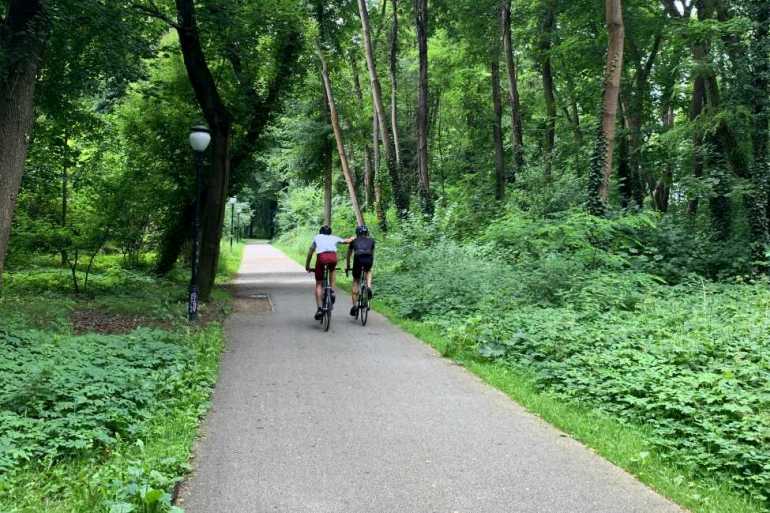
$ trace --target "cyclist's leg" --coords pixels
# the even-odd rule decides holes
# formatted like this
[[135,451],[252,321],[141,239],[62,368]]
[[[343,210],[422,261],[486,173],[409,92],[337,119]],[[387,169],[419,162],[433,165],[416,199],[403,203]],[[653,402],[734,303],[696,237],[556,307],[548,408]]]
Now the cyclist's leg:
[[316,256],[315,279],[315,295],[317,306],[319,309],[322,307],[323,293],[323,264],[320,260],[320,256]]
[[365,273],[367,287],[371,292],[372,288],[373,268],[373,256],[370,256],[367,260],[363,270]]
[[354,257],[352,272],[353,278],[352,294],[353,304],[357,304],[359,291],[359,283],[361,278],[362,268],[359,256]]

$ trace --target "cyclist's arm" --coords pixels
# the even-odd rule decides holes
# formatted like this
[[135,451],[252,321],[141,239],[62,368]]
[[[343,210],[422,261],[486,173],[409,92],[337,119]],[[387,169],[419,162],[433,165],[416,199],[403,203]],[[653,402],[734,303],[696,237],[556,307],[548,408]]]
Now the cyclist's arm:
[[315,252],[316,246],[314,241],[313,243],[310,247],[307,255],[305,268],[308,270],[312,268],[310,266],[313,254]]
[[353,252],[353,246],[349,244],[347,254],[347,260],[346,258],[347,263],[346,265],[346,269],[350,269],[351,267],[350,262],[351,260],[351,256]]

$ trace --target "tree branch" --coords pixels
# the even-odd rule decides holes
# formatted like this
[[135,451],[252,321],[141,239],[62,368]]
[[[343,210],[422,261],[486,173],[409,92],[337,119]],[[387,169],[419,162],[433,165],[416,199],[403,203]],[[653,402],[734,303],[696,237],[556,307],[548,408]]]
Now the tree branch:
[[383,29],[385,25],[385,17],[387,5],[388,4],[387,0],[383,0],[382,8],[380,15],[380,25],[377,30],[374,36],[374,46],[376,47]]
[[654,63],[656,59],[663,39],[662,34],[656,34],[653,44],[652,48],[645,64],[642,70],[640,79],[647,80],[651,72]]
[[251,83],[247,74],[243,72],[240,56],[236,48],[231,48],[227,57],[233,69],[243,93],[247,98],[251,112],[244,136],[233,152],[231,168],[235,174],[243,162],[250,157],[258,143],[266,126],[279,106],[282,94],[287,88],[296,69],[303,45],[301,33],[293,29],[289,30],[280,36],[280,40],[275,50],[274,58],[278,65],[275,75],[268,85],[267,93],[261,99]]
[[149,5],[146,5],[135,3],[131,6],[136,10],[148,16],[161,20],[171,27],[178,30],[180,29],[179,21],[174,21],[172,18],[165,14],[156,6],[154,2],[149,1]]
[[[683,14],[679,12],[677,8],[674,0],[662,0],[663,7],[666,11],[671,17],[676,19],[683,18]],[[685,12],[691,8],[691,4],[685,7]]]

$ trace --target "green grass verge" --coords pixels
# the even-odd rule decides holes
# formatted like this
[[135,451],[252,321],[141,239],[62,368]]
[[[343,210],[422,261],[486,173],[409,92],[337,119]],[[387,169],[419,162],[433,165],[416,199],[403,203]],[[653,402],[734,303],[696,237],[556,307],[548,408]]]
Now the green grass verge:
[[[592,449],[609,461],[624,469],[658,492],[695,513],[765,513],[765,509],[716,480],[695,476],[690,469],[684,468],[664,459],[647,441],[650,435],[646,427],[622,422],[587,405],[557,397],[536,388],[534,377],[525,370],[498,363],[482,361],[470,354],[452,354],[452,359],[489,384],[500,390],[525,408]],[[445,357],[451,351],[444,332],[427,323],[401,318],[379,298],[374,304],[374,309],[395,324],[430,345]],[[276,247],[304,266],[306,246],[302,236],[276,242]],[[350,281],[342,275],[337,284],[347,290]]]
[[238,271],[242,258],[244,249],[247,243],[246,241],[233,243],[232,248],[228,242],[222,244],[221,248],[219,264],[219,271],[217,277],[217,283],[219,284],[228,282]]

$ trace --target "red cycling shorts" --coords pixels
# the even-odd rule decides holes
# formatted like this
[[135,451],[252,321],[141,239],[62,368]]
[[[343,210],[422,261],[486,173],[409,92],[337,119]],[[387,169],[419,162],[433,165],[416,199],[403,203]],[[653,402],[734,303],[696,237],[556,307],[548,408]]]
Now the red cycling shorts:
[[315,274],[315,278],[317,282],[323,282],[324,266],[329,267],[333,270],[336,266],[337,262],[337,252],[325,252],[317,255],[316,261]]

